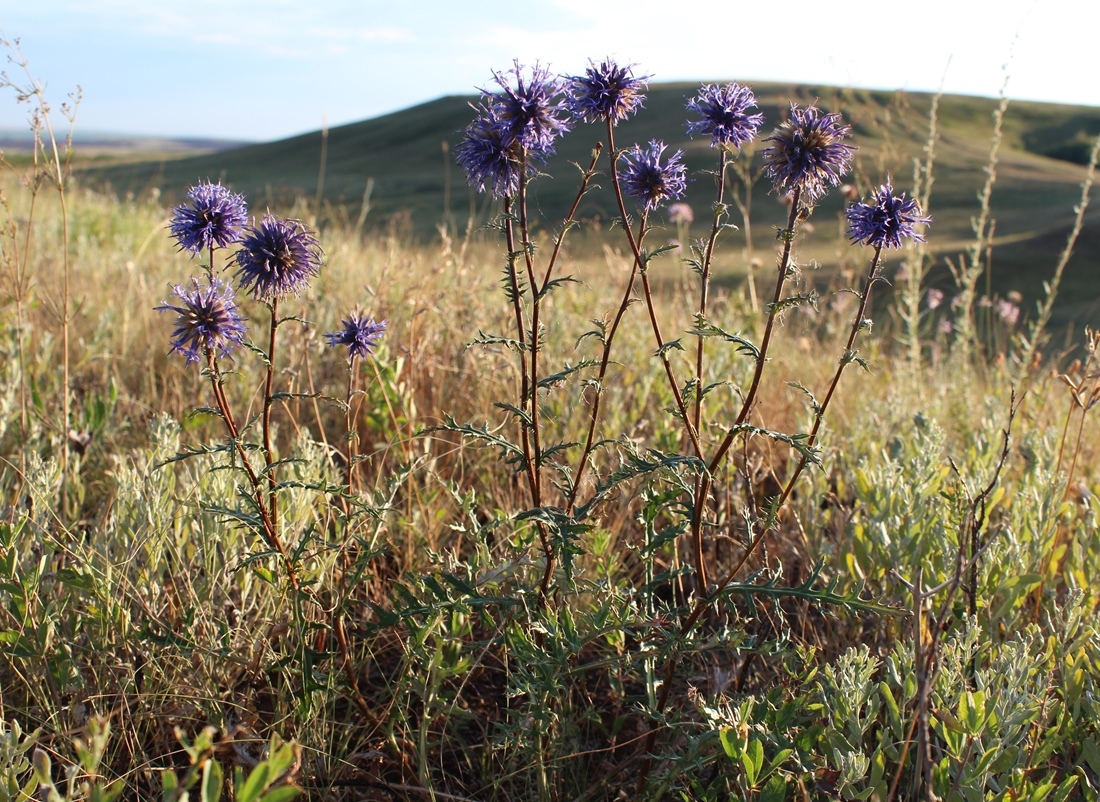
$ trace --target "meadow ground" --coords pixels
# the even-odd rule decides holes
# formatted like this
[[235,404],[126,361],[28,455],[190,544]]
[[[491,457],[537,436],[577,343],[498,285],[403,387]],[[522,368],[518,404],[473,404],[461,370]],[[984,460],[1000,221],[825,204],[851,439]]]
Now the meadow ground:
[[[312,799],[1049,799],[1094,798],[1100,788],[1098,521],[1097,341],[1075,329],[1035,351],[1037,312],[1005,298],[929,301],[920,250],[886,251],[867,325],[855,325],[869,253],[856,247],[818,287],[811,271],[792,271],[782,297],[820,296],[768,312],[777,271],[769,242],[749,284],[716,282],[700,322],[699,281],[677,246],[655,256],[624,313],[603,381],[596,382],[602,349],[632,273],[632,250],[599,231],[573,230],[556,264],[561,284],[540,281],[537,344],[515,326],[535,314],[531,292],[511,293],[506,248],[493,232],[443,229],[432,243],[317,218],[307,200],[281,211],[317,226],[325,263],[308,287],[273,304],[239,298],[247,339],[226,358],[209,349],[191,366],[168,346],[178,325],[171,288],[206,271],[167,236],[171,209],[151,192],[123,201],[88,189],[5,183],[0,480],[5,500],[0,532],[0,791],[12,798],[284,800],[302,792]],[[325,345],[355,311],[389,323],[373,354]],[[790,241],[794,250],[839,249],[832,217],[819,211]],[[734,272],[748,270],[737,232],[719,250]],[[656,346],[646,295],[667,336]],[[683,425],[702,387],[706,392],[694,427]],[[647,235],[660,246],[677,236],[670,225]],[[554,248],[544,234],[532,253],[542,261]]]

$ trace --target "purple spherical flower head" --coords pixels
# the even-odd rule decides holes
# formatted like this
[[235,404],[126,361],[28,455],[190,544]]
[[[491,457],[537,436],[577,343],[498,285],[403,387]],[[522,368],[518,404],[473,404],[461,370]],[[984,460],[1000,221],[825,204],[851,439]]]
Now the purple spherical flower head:
[[915,226],[931,224],[931,218],[923,215],[919,204],[915,198],[907,198],[905,193],[895,196],[889,179],[871,197],[870,202],[853,204],[845,212],[849,225],[850,239],[865,245],[895,249],[901,247],[904,237],[916,241],[924,241],[923,233],[916,231]]
[[281,220],[266,213],[259,225],[250,227],[241,242],[241,249],[236,256],[238,267],[236,275],[242,291],[251,292],[255,298],[267,301],[280,297],[299,294],[319,272],[323,252],[312,231],[299,221],[291,219]]
[[481,192],[490,191],[498,198],[515,194],[518,189],[520,170],[520,157],[518,145],[508,140],[505,127],[497,120],[490,109],[479,106],[479,116],[465,129],[462,139],[456,148],[456,160],[466,173],[469,184]]
[[590,122],[609,121],[613,124],[636,112],[643,104],[649,76],[633,76],[630,65],[620,67],[608,57],[600,65],[590,64],[584,76],[574,76],[569,79],[570,85],[569,108],[576,118]]
[[648,148],[637,145],[621,154],[620,158],[623,163],[620,170],[623,191],[638,200],[646,212],[654,210],[664,202],[681,198],[686,190],[686,168],[682,161],[683,153],[679,149],[662,163],[661,156],[666,147],[665,143],[655,140],[650,142]]
[[330,347],[347,346],[349,360],[355,357],[364,358],[372,354],[387,326],[386,321],[376,321],[369,317],[353,313],[348,319],[342,321],[342,328],[336,332],[326,333],[325,337]]
[[799,189],[807,202],[812,203],[824,195],[829,186],[837,186],[848,169],[854,148],[842,142],[850,133],[850,127],[843,125],[840,114],[822,112],[812,105],[803,109],[792,105],[790,119],[779,126],[767,141],[774,143],[763,151],[765,171],[772,180],[775,191],[785,194]]
[[232,347],[242,343],[245,332],[244,320],[235,301],[233,289],[215,277],[203,283],[193,278],[190,285],[175,285],[172,293],[178,303],[165,302],[155,310],[177,312],[176,327],[172,335],[170,350],[184,356],[188,365],[197,361],[208,352],[215,351],[227,356]]
[[233,193],[224,186],[207,182],[192,187],[187,191],[191,203],[175,207],[169,227],[171,235],[177,240],[181,249],[197,254],[212,247],[226,247],[239,240],[243,229],[248,223],[247,206],[243,195]]
[[560,78],[551,75],[547,69],[535,64],[531,69],[530,79],[525,80],[523,68],[517,61],[512,69],[504,72],[494,72],[494,80],[500,88],[500,92],[482,91],[484,105],[492,111],[492,117],[502,128],[504,140],[509,147],[514,140],[531,158],[543,160],[554,151],[554,141],[571,127],[563,94],[564,84]]
[[689,121],[687,125],[687,134],[710,134],[712,148],[728,144],[738,148],[755,138],[757,130],[764,120],[763,114],[749,114],[748,110],[757,104],[752,90],[737,83],[731,83],[723,86],[705,85],[700,88],[698,95],[690,100],[687,105],[688,111],[698,115],[702,119]]

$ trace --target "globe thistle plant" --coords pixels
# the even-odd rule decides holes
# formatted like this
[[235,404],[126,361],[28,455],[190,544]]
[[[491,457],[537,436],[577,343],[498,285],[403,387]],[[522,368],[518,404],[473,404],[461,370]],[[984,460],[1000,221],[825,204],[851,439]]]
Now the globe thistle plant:
[[342,321],[342,328],[335,332],[325,333],[325,339],[330,347],[346,346],[348,350],[348,357],[349,361],[355,358],[365,358],[373,354],[387,326],[387,321],[376,321],[370,317],[354,313],[347,319]]
[[578,119],[590,122],[604,121],[614,124],[637,112],[643,105],[649,76],[633,76],[631,65],[621,67],[608,57],[600,65],[590,64],[584,75],[571,77],[568,105],[573,115]]
[[637,145],[621,154],[620,172],[623,191],[637,200],[646,212],[652,211],[667,201],[680,199],[686,191],[686,168],[682,161],[683,153],[678,149],[666,160],[662,161],[662,155],[667,147],[664,142],[652,140],[647,148]]
[[688,111],[699,116],[699,120],[690,120],[687,124],[688,135],[703,134],[710,135],[712,148],[728,144],[738,148],[755,138],[758,129],[764,119],[763,114],[751,114],[747,111],[756,106],[755,94],[750,89],[737,83],[730,83],[723,86],[705,85],[700,88],[698,95],[690,100],[687,105]]
[[311,230],[299,221],[291,219],[281,220],[267,213],[258,226],[251,227],[241,241],[241,249],[236,256],[238,268],[236,275],[242,291],[250,292],[258,299],[268,301],[291,295],[298,295],[319,272],[323,254],[318,241]]
[[766,141],[773,143],[763,151],[765,172],[772,180],[775,191],[784,194],[798,191],[810,205],[824,195],[829,186],[837,186],[848,169],[854,148],[843,141],[850,135],[850,128],[843,124],[840,114],[822,112],[814,106],[802,108],[792,106],[790,119],[780,125]]
[[188,191],[190,202],[174,208],[169,227],[171,235],[175,238],[181,249],[196,254],[215,247],[227,247],[240,239],[241,233],[248,222],[247,206],[243,196],[232,192],[220,184],[206,182],[191,187]]
[[242,343],[245,332],[245,324],[234,297],[233,289],[216,278],[208,278],[205,283],[193,278],[189,285],[174,285],[172,293],[177,302],[166,301],[155,310],[176,312],[178,316],[171,340],[171,351],[183,355],[188,365],[199,360],[202,356],[215,352],[227,356],[232,348]]
[[905,193],[895,196],[889,180],[871,195],[870,201],[857,203],[849,207],[845,213],[849,226],[849,235],[853,241],[864,245],[892,249],[900,248],[904,239],[924,241],[923,234],[914,227],[930,224],[932,218],[922,215],[920,205],[916,199],[906,197]]

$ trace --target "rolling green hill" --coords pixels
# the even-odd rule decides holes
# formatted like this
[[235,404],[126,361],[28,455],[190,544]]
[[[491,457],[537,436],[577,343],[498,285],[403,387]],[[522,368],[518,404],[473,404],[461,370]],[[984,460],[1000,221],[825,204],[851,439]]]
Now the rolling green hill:
[[[484,203],[473,197],[453,159],[453,149],[471,118],[470,97],[447,97],[412,108],[328,131],[323,188],[326,214],[357,219],[366,188],[371,183],[369,227],[398,222],[412,234],[429,238],[448,212],[463,225],[475,206],[483,219]],[[1007,112],[992,204],[997,244],[993,257],[992,288],[1002,294],[1015,289],[1034,299],[1053,269],[1071,225],[1092,140],[1100,131],[1100,109],[1013,101]],[[133,192],[159,187],[171,201],[180,198],[185,187],[199,179],[219,180],[248,195],[253,208],[287,208],[296,198],[315,199],[322,160],[323,133],[316,132],[287,139],[185,158],[157,157],[115,165],[87,167],[80,172],[81,182]],[[852,124],[858,152],[854,177],[863,188],[881,182],[889,171],[900,190],[912,185],[913,160],[921,157],[926,141],[932,96],[787,84],[755,84],[767,135],[792,101],[841,111]],[[985,178],[996,100],[946,95],[939,103],[935,182],[930,211],[935,221],[929,240],[940,258],[932,280],[947,281],[946,258],[955,258],[967,245]],[[659,138],[684,151],[693,179],[688,200],[698,212],[711,202],[714,157],[707,140],[689,140],[684,133],[684,105],[699,84],[676,83],[651,86],[644,109],[617,129],[619,146]],[[1100,202],[1093,208],[1067,273],[1057,319],[1100,320],[1100,242]],[[576,169],[569,162],[586,162],[601,129],[582,125],[565,137],[545,172],[557,179],[536,181],[531,196],[534,216],[551,222],[562,214],[574,194]],[[753,214],[758,246],[765,244],[768,228],[783,221],[783,210],[763,180],[755,187]],[[611,194],[606,186],[586,197],[580,216],[605,222],[614,216]],[[842,204],[834,192],[814,214],[819,229],[831,225]],[[837,258],[835,245],[811,254],[826,268]]]

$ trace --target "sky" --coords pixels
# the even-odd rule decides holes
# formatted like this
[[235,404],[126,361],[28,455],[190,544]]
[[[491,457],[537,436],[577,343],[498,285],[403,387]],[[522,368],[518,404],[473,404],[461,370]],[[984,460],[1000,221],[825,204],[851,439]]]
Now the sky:
[[[506,3],[499,0],[187,0],[0,0],[0,30],[7,41],[18,39],[32,76],[46,86],[47,97],[56,108],[79,86],[83,92],[76,116],[76,131],[267,141],[378,116],[446,95],[471,93],[490,84],[492,71],[537,61],[562,74],[580,74],[590,61],[610,56],[657,81],[796,81],[859,87],[929,91],[995,96],[1004,88],[1011,98],[1100,106],[1093,37],[1100,24],[1100,10],[1087,0],[926,0],[919,2],[788,0],[779,3],[707,2],[700,0],[563,0]],[[10,87],[0,94],[0,129],[26,128],[28,114]],[[7,63],[7,76],[18,87],[29,81],[17,63]]]

